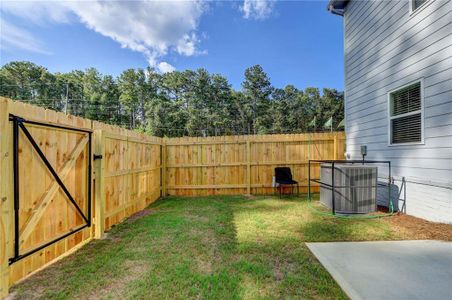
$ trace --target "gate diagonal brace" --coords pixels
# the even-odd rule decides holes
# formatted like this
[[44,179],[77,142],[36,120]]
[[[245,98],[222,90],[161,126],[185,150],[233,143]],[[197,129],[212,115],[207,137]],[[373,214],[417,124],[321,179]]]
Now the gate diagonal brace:
[[31,143],[33,147],[36,151],[46,166],[54,177],[57,182],[68,198],[75,207],[87,224],[89,222],[87,218],[70,193],[58,175],[37,144],[26,127],[24,126],[22,122],[18,122],[20,127]]
[[[50,124],[33,121],[29,121],[14,115],[10,115],[10,121],[13,121],[13,139],[14,191],[14,225],[15,230],[14,235],[14,257],[9,259],[9,265],[47,247],[87,227],[91,227],[91,168],[92,170],[91,159],[92,154],[91,151],[91,131],[54,124]],[[19,129],[21,129],[31,144],[33,148],[51,173],[57,183],[69,200],[86,223],[86,224],[75,229],[71,229],[65,234],[54,239],[31,250],[26,253],[20,254],[19,247],[20,242],[19,221],[19,147]],[[61,179],[36,142],[24,124],[24,123],[28,123],[40,126],[54,128],[64,129],[72,131],[82,132],[88,134],[88,196],[88,216],[85,215],[64,184]]]
[[[23,243],[31,234],[34,228],[39,221],[42,217],[44,213],[59,189],[59,185],[55,180],[44,194],[40,198],[38,204],[33,208],[34,213],[29,217],[22,227],[19,234],[20,238],[20,243]],[[81,139],[74,149],[72,151],[68,160],[64,164],[60,170],[59,175],[61,180],[63,180],[69,175],[70,171],[76,165],[76,160],[85,148],[89,141],[89,137],[85,135],[85,137]]]

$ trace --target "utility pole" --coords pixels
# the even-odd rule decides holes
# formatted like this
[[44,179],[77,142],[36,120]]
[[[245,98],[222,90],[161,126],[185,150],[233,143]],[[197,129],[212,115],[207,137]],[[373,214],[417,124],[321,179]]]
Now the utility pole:
[[67,114],[68,102],[69,86],[67,82],[66,84],[66,92],[65,107],[65,114]]
[[257,111],[256,113],[257,107],[256,99],[254,96],[253,109],[253,132],[255,136],[256,134],[256,121]]

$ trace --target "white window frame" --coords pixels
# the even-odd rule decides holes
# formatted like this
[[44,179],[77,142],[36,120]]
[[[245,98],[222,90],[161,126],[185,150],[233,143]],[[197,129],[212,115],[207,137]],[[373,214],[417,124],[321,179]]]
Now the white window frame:
[[[399,146],[414,145],[424,145],[425,143],[424,139],[425,135],[424,120],[424,78],[421,78],[414,81],[408,83],[404,85],[392,90],[387,93],[388,123],[388,146],[395,147]],[[407,87],[420,82],[421,104],[420,112],[421,116],[421,141],[417,142],[399,143],[392,143],[392,126],[391,122],[392,120],[412,115],[419,114],[419,110],[395,116],[391,116],[391,94]]]
[[420,6],[419,7],[415,9],[414,6],[414,0],[409,0],[409,11],[410,15],[412,15],[417,13],[425,8],[427,3],[431,2],[432,1],[427,0]]

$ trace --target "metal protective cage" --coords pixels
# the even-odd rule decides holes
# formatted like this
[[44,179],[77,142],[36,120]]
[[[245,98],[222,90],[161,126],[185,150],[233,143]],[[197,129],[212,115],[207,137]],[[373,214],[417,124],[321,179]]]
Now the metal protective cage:
[[[342,164],[386,164],[388,168],[388,179],[387,183],[388,197],[388,208],[392,207],[391,190],[391,177],[391,161],[367,160],[308,160],[308,197],[311,201],[311,182],[315,182],[319,184],[324,187],[330,188],[332,192],[332,215],[336,214],[335,199],[336,189],[348,188],[351,186],[341,186],[337,187],[335,184],[335,165]],[[331,184],[321,181],[321,179],[311,179],[311,163],[326,163],[331,164],[331,170],[332,168],[331,177]],[[357,188],[368,188],[368,186],[358,186]],[[385,184],[378,184],[381,185]]]

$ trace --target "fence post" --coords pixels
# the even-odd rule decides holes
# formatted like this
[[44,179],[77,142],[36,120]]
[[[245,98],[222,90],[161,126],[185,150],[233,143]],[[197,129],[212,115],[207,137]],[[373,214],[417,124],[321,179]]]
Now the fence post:
[[0,184],[0,299],[2,299],[8,295],[10,282],[9,279],[9,264],[8,260],[12,253],[13,241],[12,232],[13,234],[13,215],[12,174],[11,164],[12,152],[12,144],[11,129],[9,124],[8,105],[8,101],[0,98],[0,179],[1,177]]
[[338,159],[337,158],[337,151],[338,141],[337,134],[334,134],[334,140],[333,155],[334,160]]
[[[105,197],[104,180],[105,158],[105,154],[104,150],[105,142],[103,130],[95,130],[94,135],[95,149],[94,154],[100,158],[94,161],[95,169],[95,216],[94,220],[95,232],[95,238],[99,239],[102,238],[105,228]],[[102,155],[101,159],[98,155]]]
[[247,136],[246,147],[247,165],[247,194],[250,195],[251,195],[251,152],[249,136]]
[[166,140],[165,136],[162,140],[161,151],[161,163],[160,161],[161,167],[161,189],[162,187],[161,193],[161,197],[165,197],[166,195],[166,171],[167,173],[166,164],[167,159],[166,154]]

